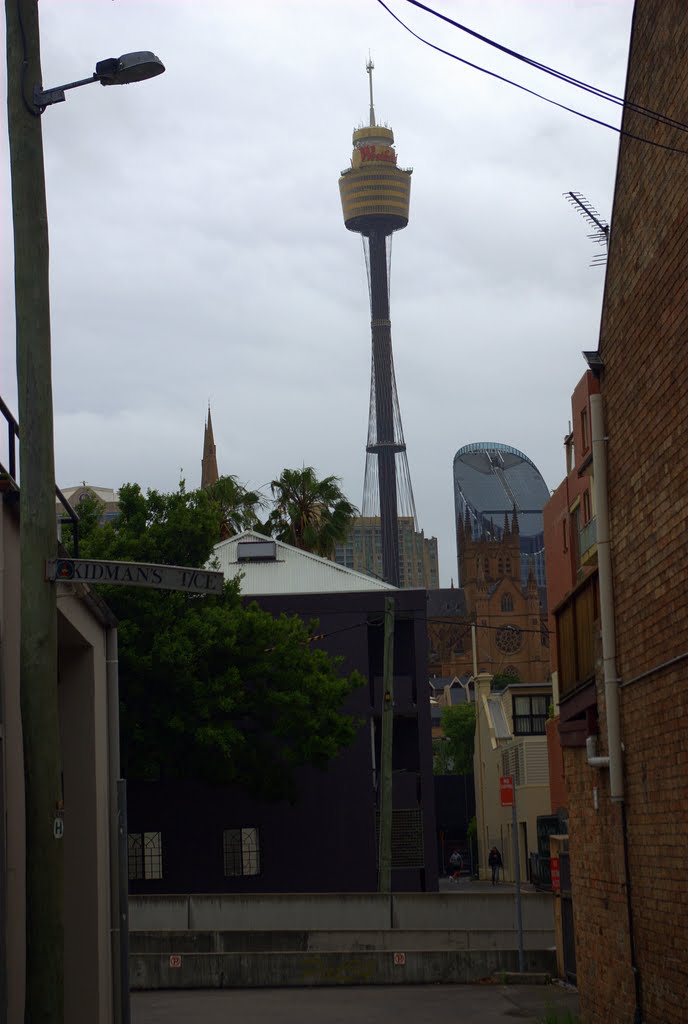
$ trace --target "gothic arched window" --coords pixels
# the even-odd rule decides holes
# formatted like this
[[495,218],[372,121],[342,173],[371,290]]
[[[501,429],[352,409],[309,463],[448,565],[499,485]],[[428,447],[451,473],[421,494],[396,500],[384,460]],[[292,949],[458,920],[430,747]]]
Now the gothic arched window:
[[506,558],[506,575],[510,576],[512,573],[511,562],[510,558]]
[[499,557],[498,562],[498,577],[502,578],[501,577],[504,575],[504,561],[502,557]]
[[485,557],[484,562],[484,573],[485,577],[489,577],[490,573],[489,559]]
[[513,600],[511,594],[503,594],[501,601],[501,612],[509,612],[513,611]]

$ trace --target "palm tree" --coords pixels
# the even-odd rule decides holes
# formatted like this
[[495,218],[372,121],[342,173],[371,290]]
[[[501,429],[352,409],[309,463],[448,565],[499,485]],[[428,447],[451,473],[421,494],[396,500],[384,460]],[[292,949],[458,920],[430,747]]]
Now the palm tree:
[[331,475],[319,480],[312,466],[299,469],[284,469],[278,479],[270,482],[275,507],[268,520],[267,526],[272,534],[278,539],[328,558],[333,557],[336,544],[344,540],[354,519],[358,514],[358,509],[350,503],[340,488],[340,478]]
[[223,539],[249,529],[255,529],[261,527],[257,512],[265,505],[265,498],[258,492],[249,490],[239,482],[236,476],[222,476],[207,488],[208,495],[220,508],[222,515],[221,537]]

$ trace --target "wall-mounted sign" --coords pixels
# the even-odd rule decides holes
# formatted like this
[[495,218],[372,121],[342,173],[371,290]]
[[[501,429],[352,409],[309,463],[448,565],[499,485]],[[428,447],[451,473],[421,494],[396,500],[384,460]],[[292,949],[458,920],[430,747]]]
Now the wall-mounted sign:
[[167,589],[217,595],[223,591],[224,573],[185,567],[138,563],[75,559],[56,559],[46,562],[46,579],[57,582],[77,582],[116,585],[139,586],[157,589]]
[[560,864],[560,860],[557,856],[550,859],[550,872],[552,889],[556,891],[560,891],[561,887]]
[[513,776],[506,776],[504,777],[500,777],[500,799],[502,807],[509,807],[513,806],[514,799]]
[[352,163],[354,168],[360,167],[361,163],[373,162],[390,163],[396,165],[397,161],[397,155],[392,147],[369,144],[360,146],[355,148],[353,154]]
[[181,968],[182,960],[181,955],[177,954],[171,954],[169,957],[169,964],[170,968],[176,969]]
[[395,952],[393,955],[393,962],[395,966],[404,966],[406,963],[406,954],[403,952]]

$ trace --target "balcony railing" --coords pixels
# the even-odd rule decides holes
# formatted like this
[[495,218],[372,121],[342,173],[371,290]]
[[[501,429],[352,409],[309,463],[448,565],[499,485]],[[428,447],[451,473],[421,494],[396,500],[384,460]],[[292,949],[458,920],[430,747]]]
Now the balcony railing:
[[[19,438],[19,424],[2,398],[0,396],[0,413],[6,420],[8,432],[7,438],[8,468],[4,467],[0,460],[0,479],[4,478],[9,484],[12,489],[17,489],[17,442]],[[79,516],[59,488],[55,486],[55,492],[58,500],[65,512],[65,516],[58,519],[60,525],[70,523],[72,527],[73,547],[73,556],[78,559],[79,549]]]

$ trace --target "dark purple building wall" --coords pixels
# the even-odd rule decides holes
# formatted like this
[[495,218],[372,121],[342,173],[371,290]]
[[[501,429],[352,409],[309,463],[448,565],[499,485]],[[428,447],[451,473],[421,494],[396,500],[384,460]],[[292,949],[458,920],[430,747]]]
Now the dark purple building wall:
[[[319,631],[329,635],[317,643],[331,654],[343,657],[342,673],[358,669],[369,681],[350,697],[346,710],[364,721],[352,746],[332,762],[327,773],[305,768],[298,773],[298,797],[295,804],[260,802],[236,787],[212,787],[195,782],[130,782],[128,786],[128,832],[161,832],[162,844],[162,879],[130,880],[130,892],[282,892],[373,891],[377,888],[376,789],[379,758],[383,652],[383,620],[385,592],[359,593],[266,596],[256,600],[271,613],[299,614],[304,620],[319,619]],[[427,677],[426,591],[393,591],[396,605],[394,673],[395,709],[393,798],[395,809],[421,810],[424,867],[393,868],[392,883],[396,891],[436,891],[438,882],[429,700],[426,696]],[[259,829],[261,870],[257,876],[224,876],[223,830],[253,827]]]

